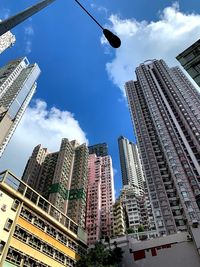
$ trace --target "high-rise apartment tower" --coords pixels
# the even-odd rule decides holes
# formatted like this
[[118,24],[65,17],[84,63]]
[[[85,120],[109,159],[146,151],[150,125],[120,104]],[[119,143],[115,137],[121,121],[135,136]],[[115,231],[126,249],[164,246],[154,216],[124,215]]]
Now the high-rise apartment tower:
[[144,191],[144,179],[143,175],[142,168],[138,152],[137,145],[130,141],[126,138],[122,136],[121,135],[118,139],[119,152],[120,158],[121,169],[122,175],[122,179],[123,185],[132,185],[135,189],[139,193]]
[[200,211],[198,206],[200,198],[200,95],[178,67],[169,68],[163,60],[153,60],[140,65],[136,70],[137,81],[128,81],[125,86],[132,118],[134,125],[141,157],[154,214],[156,221],[156,226],[160,234],[168,234],[176,232],[179,230],[185,230],[187,226],[196,227],[200,221]]
[[[154,228],[153,219],[148,193],[145,187],[144,178],[141,162],[138,151],[137,145],[130,141],[126,138],[121,135],[118,139],[119,152],[121,168],[123,187],[121,191],[120,197],[123,207],[126,211],[127,216],[128,228],[132,228],[136,232],[140,225],[144,225],[143,226],[145,230],[150,230]],[[151,212],[149,212],[149,205],[150,209]]]
[[114,187],[113,176],[112,161],[110,156],[98,157],[94,154],[89,154],[88,171],[88,177],[87,200],[86,228],[88,236],[88,245],[94,244],[100,237],[111,236],[113,232],[113,214],[114,192]]
[[29,64],[27,58],[22,58],[17,60],[12,61],[5,66],[0,69],[0,156],[2,155],[19,122],[21,119],[25,110],[29,103],[36,89],[36,81],[40,73],[40,70],[37,64]]
[[[14,35],[9,31],[4,34],[0,36],[0,54],[5,50],[10,47],[14,45],[15,41],[16,40]],[[1,19],[0,21],[1,23]]]
[[176,58],[180,63],[183,67],[199,86],[200,86],[200,39],[194,43],[189,47],[187,48],[176,57]]
[[96,154],[99,158],[99,156],[103,157],[108,155],[108,147],[106,143],[99,143],[101,144],[96,144],[88,147],[89,151],[89,154]]
[[79,145],[76,141],[70,141],[66,138],[63,138],[61,144],[59,152],[49,153],[46,148],[42,148],[41,145],[36,146],[26,166],[22,179],[26,183],[47,199],[54,205],[68,216],[83,228],[85,227],[86,192],[87,182],[87,177],[88,149],[86,144]]

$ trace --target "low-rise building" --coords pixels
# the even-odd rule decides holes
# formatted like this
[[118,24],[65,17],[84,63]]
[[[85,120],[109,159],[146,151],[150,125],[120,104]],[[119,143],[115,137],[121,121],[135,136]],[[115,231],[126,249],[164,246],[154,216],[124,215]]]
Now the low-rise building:
[[77,261],[81,255],[86,253],[87,247],[87,239],[85,231],[82,229],[73,221],[34,190],[14,175],[8,171],[6,171],[0,174],[0,253],[0,266],[20,266],[55,267],[67,266],[71,267],[75,266]]
[[117,246],[122,248],[123,254],[122,262],[118,265],[121,267],[161,267],[159,266],[166,267],[170,266],[177,267],[187,267],[189,266],[196,267],[200,266],[200,257],[197,248],[196,244],[191,237],[188,232],[181,232],[174,234],[166,236],[160,237],[156,237],[156,231],[150,231],[148,232],[140,233],[128,235],[120,237],[117,237],[110,239],[110,244],[111,249]]

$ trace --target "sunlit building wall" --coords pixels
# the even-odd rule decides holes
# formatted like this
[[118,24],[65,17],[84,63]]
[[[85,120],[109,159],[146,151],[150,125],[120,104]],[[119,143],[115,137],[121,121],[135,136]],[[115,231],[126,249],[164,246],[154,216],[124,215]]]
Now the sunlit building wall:
[[120,198],[116,200],[113,206],[113,236],[119,236],[124,235],[126,234],[127,222],[127,214],[122,202]]
[[14,35],[9,31],[0,36],[0,54],[5,50],[8,48],[9,48],[13,46],[16,40],[15,35]]
[[74,267],[79,258],[86,253],[87,246],[86,243],[87,239],[86,234],[78,225],[29,186],[28,186],[18,178],[9,172],[0,173],[0,214],[1,218],[0,231],[0,260],[1,266],[31,266],[46,267],[55,266],[59,267],[64,266]]
[[112,165],[112,161],[110,156],[98,157],[94,154],[89,154],[88,171],[88,177],[87,200],[86,227],[88,238],[88,244],[90,245],[95,243],[100,237],[111,236],[113,232],[113,212],[114,194],[113,171]]
[[122,178],[123,185],[131,185],[135,188],[135,192],[139,194],[143,194],[144,192],[144,178],[141,164],[138,152],[137,145],[130,141],[126,138],[122,136],[121,135],[118,139],[118,143],[120,159]]
[[23,58],[12,61],[0,69],[0,157],[4,151],[24,113],[36,89],[36,81],[40,73],[40,70],[37,64],[29,64],[27,58]]
[[188,226],[195,227],[199,224],[200,220],[199,202],[200,196],[200,190],[199,186],[200,176],[200,96],[192,84],[178,67],[169,68],[163,60],[153,60],[140,65],[136,70],[137,81],[128,81],[125,86],[127,94],[129,106],[136,134],[146,180],[155,219],[157,229],[161,235],[175,233],[179,230],[186,230]]

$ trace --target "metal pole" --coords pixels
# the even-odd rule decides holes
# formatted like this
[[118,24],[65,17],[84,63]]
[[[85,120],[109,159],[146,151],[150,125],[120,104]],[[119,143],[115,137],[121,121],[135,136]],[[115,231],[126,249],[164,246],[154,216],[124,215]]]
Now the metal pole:
[[[41,10],[49,5],[55,1],[56,0],[44,0],[34,5],[15,15],[1,22],[0,23],[0,36],[2,35],[16,26],[25,20]],[[115,35],[110,31],[108,29],[104,29],[99,23],[77,0],[74,1],[79,4],[79,5],[93,20],[103,31],[103,33],[105,37],[113,48],[119,48],[121,44],[121,40]]]
[[41,10],[49,5],[55,1],[56,0],[44,0],[32,6],[17,14],[1,22],[0,23],[0,36],[2,35],[16,26],[25,20]]

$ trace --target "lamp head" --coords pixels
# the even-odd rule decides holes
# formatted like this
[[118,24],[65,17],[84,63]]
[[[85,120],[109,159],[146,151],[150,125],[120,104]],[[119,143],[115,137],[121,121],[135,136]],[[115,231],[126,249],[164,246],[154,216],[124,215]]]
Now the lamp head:
[[120,38],[107,29],[103,29],[103,33],[105,37],[108,41],[110,45],[114,48],[119,48],[121,44],[121,42]]

